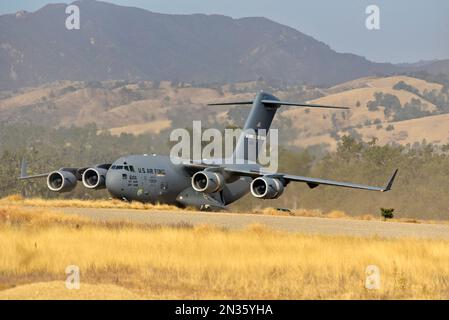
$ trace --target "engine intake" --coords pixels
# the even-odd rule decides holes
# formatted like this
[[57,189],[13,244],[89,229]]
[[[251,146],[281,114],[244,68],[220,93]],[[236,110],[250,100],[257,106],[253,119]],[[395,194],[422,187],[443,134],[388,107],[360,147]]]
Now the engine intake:
[[55,171],[51,173],[47,176],[47,186],[51,191],[58,192],[69,192],[73,190],[76,186],[77,182],[77,180],[74,174],[68,171],[64,171],[58,170],[60,171]]
[[279,198],[282,194],[284,190],[283,184],[280,180],[272,178],[264,177],[258,177],[252,181],[250,187],[252,195],[257,198],[266,199],[275,199]]
[[212,193],[217,192],[222,190],[225,185],[225,181],[224,177],[220,174],[215,172],[207,171],[201,171],[194,174],[192,178],[192,185],[193,189],[199,192]]
[[85,170],[82,176],[82,180],[83,184],[86,188],[93,189],[102,189],[106,188],[106,176],[107,170],[103,168],[96,167],[94,168],[89,168]]

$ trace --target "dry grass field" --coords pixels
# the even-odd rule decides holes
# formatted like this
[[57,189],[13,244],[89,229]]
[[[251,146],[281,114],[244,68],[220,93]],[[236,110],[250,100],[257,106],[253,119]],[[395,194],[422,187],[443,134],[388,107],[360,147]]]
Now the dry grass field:
[[[152,209],[161,210],[180,210],[176,206],[161,204],[153,204],[137,202],[127,202],[116,199],[102,200],[92,200],[70,199],[71,200],[63,199],[54,199],[32,198],[24,198],[20,195],[15,194],[0,199],[0,206],[11,206],[9,205],[27,207],[52,208],[65,207],[88,208],[106,208],[125,209],[148,210]],[[191,208],[187,208],[187,210],[192,210]]]
[[[172,205],[162,204],[155,204],[136,202],[126,202],[116,199],[100,200],[62,199],[25,198],[18,194],[14,194],[0,199],[0,208],[6,206],[35,207],[40,209],[45,208],[86,208],[121,209],[171,211],[196,211],[197,209],[190,207],[182,209]],[[251,212],[233,210],[237,213],[247,213],[264,215],[281,216],[313,217],[318,218],[343,219],[370,220],[378,220],[381,218],[372,214],[366,214],[354,216],[346,213],[340,210],[333,210],[326,212],[316,209],[311,210],[299,208],[289,212],[278,210],[272,207],[266,207],[262,208],[254,207]],[[394,218],[389,221],[412,223],[432,223],[445,224],[449,222],[441,220],[436,221],[430,220],[421,220],[406,218]]]
[[[193,227],[187,224],[170,226],[142,225],[120,222],[95,222],[88,219],[48,212],[45,208],[31,208],[3,205],[0,210],[0,299],[16,298],[59,298],[63,299],[116,298],[132,299],[137,298],[163,299],[170,298],[217,299],[388,299],[449,299],[449,241],[435,240],[364,238],[337,236],[317,236],[278,232],[256,225],[237,231],[224,230],[205,225]],[[77,290],[64,289],[65,270],[68,265],[78,265],[81,272],[81,288]],[[379,291],[365,289],[365,270],[370,264],[380,267],[381,283]]]

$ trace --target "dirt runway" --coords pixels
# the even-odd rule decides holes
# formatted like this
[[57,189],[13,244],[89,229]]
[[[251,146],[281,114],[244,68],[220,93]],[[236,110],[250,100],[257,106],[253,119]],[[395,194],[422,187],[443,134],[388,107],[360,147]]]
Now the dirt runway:
[[449,225],[441,224],[409,223],[376,221],[349,219],[336,219],[305,217],[285,216],[271,216],[265,215],[213,212],[171,211],[118,209],[82,208],[54,208],[54,210],[68,214],[75,214],[102,221],[115,220],[131,221],[136,223],[155,224],[180,224],[185,223],[193,225],[208,224],[229,229],[241,229],[253,224],[260,224],[276,230],[309,234],[364,236],[376,236],[390,238],[408,237],[415,238],[449,239]]

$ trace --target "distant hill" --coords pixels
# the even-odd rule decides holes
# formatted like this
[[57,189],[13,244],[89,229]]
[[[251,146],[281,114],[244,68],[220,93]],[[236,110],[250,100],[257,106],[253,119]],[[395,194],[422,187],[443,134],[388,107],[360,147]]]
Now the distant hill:
[[[374,137],[381,146],[388,143],[407,144],[420,143],[424,140],[440,145],[449,143],[449,130],[447,130],[447,123],[449,108],[449,94],[446,87],[441,84],[405,76],[394,76],[382,78],[374,77],[358,79],[338,85],[328,89],[323,97],[313,100],[314,103],[351,107],[350,111],[346,113],[327,113],[317,110],[312,113],[301,109],[291,109],[282,113],[285,117],[292,120],[293,125],[300,134],[291,143],[299,147],[306,147],[312,145],[326,145],[331,149],[335,149],[340,137],[344,135],[352,135],[369,142]],[[368,107],[379,93],[389,95],[390,99],[385,99],[388,105],[380,104],[375,108]],[[406,84],[401,90],[400,83]],[[392,109],[397,103],[397,109]]]
[[440,61],[436,61],[422,67],[417,67],[416,66],[415,71],[425,71],[429,73],[434,75],[443,74],[449,74],[449,60],[442,60]]
[[137,80],[172,80],[205,83],[226,83],[256,80],[260,78],[295,83],[320,84],[330,85],[366,76],[399,72],[404,68],[388,64],[374,63],[354,54],[338,53],[325,44],[290,27],[260,17],[235,19],[219,15],[178,15],[160,14],[137,8],[120,6],[92,0],[75,1],[81,9],[81,29],[69,31],[65,28],[66,4],[50,4],[33,13],[22,12],[0,16],[0,90],[28,86],[35,86],[58,80],[87,81],[116,79]]
[[224,128],[228,126],[242,126],[250,108],[240,107],[206,107],[207,102],[249,100],[262,88],[285,100],[298,101],[310,101],[314,103],[350,107],[350,111],[285,107],[280,110],[273,123],[273,128],[279,128],[280,138],[284,146],[304,148],[311,146],[321,146],[333,151],[343,135],[350,135],[369,141],[374,137],[378,139],[380,144],[391,143],[408,144],[425,140],[439,144],[449,144],[449,131],[446,127],[449,111],[449,96],[448,87],[442,84],[406,76],[386,77],[366,77],[339,84],[327,89],[302,85],[272,87],[264,81],[257,81],[218,85],[193,85],[189,83],[152,82],[148,81],[133,82],[114,80],[101,82],[57,81],[36,87],[0,92],[0,123],[29,123],[55,127],[83,126],[92,123],[97,125],[98,130],[105,130],[115,135],[152,133],[167,137],[171,128],[185,128],[191,126],[193,120],[201,120],[203,127]]

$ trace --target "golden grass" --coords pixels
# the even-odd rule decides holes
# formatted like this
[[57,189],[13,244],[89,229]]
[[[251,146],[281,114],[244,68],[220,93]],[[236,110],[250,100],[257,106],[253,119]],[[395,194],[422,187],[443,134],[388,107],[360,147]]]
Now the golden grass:
[[[257,214],[279,216],[289,216],[304,217],[317,218],[338,219],[361,220],[379,221],[380,220],[384,221],[384,219],[379,216],[377,216],[370,214],[364,214],[352,216],[341,210],[332,210],[328,212],[324,212],[318,209],[298,209],[289,211],[284,211],[271,207],[267,207],[265,208],[257,208],[252,211],[253,214]],[[449,221],[441,220],[420,220],[412,218],[393,218],[387,220],[390,222],[413,223],[438,224],[449,224]]]
[[[287,216],[310,217],[317,217],[322,218],[329,217],[330,213],[328,214],[323,213],[321,210],[315,209],[299,209],[287,211],[283,211],[276,208],[271,207],[268,207],[264,208],[257,208],[252,211],[252,213],[257,214],[267,215],[282,216]],[[349,216],[343,213],[345,218],[346,217],[350,217]]]
[[[117,199],[103,200],[60,199],[26,198],[18,194],[14,194],[0,199],[0,207],[4,206],[48,208],[65,208],[69,207],[76,208],[102,208],[123,209],[146,210],[177,211],[184,210],[193,211],[198,210],[192,207],[181,209],[173,205],[161,204],[153,204],[137,202],[125,202]],[[317,209],[301,209],[291,210],[290,212],[282,211],[272,207],[256,208],[250,212],[244,211],[238,211],[238,213],[247,213],[268,215],[281,216],[314,217],[320,218],[341,219],[372,220],[378,220],[381,218],[370,214],[351,216],[340,210],[335,210],[325,213]],[[417,223],[432,223],[445,224],[449,222],[445,221],[440,221],[420,220],[404,218],[395,218],[389,220],[394,222]]]
[[108,284],[97,284],[93,285],[84,283],[79,290],[67,290],[66,286],[64,281],[49,281],[47,282],[40,282],[24,285],[1,291],[0,292],[0,300],[8,299],[17,300],[89,300],[93,299],[98,300],[137,300],[142,299],[140,296],[131,292],[125,288],[119,286]]
[[[40,209],[51,208],[100,208],[123,209],[146,210],[173,211],[197,211],[198,209],[191,207],[182,209],[172,205],[162,204],[153,204],[137,202],[125,202],[117,199],[101,200],[64,199],[25,198],[18,194],[14,194],[0,199],[0,208],[5,206],[22,207],[35,207]],[[247,213],[280,216],[287,216],[308,217],[338,219],[365,220],[381,220],[380,216],[375,216],[371,214],[366,214],[354,216],[349,215],[340,210],[333,210],[325,213],[317,209],[301,209],[291,210],[290,212],[282,211],[272,207],[258,208],[249,211],[237,211],[237,213]],[[406,218],[394,218],[388,220],[392,222],[415,223],[442,224],[448,224],[448,221],[438,220],[421,220]]]
[[[168,210],[172,211],[179,210],[181,209],[172,205],[143,203],[135,201],[131,202],[127,202],[116,199],[102,200],[92,200],[70,199],[54,199],[32,198],[25,198],[20,195],[15,194],[0,199],[0,205],[15,205],[35,207],[45,208],[52,207],[65,207],[88,208],[107,208],[126,209],[149,210]],[[192,210],[192,208],[186,208],[187,210]]]
[[[48,214],[9,206],[0,210],[0,287],[6,289],[16,285],[46,281],[65,281],[65,268],[69,265],[78,265],[81,271],[81,283],[111,285],[123,287],[140,297],[149,298],[181,298],[206,299],[210,298],[257,299],[401,299],[428,298],[445,299],[449,297],[449,241],[433,240],[363,238],[336,236],[316,236],[276,232],[257,224],[240,231],[228,231],[205,225],[181,228],[136,226],[129,224],[114,226],[92,222],[82,218],[61,216],[55,213]],[[381,272],[381,286],[379,290],[368,290],[364,288],[365,270],[368,265],[377,265]]]
[[[368,214],[361,215],[355,216],[351,216],[340,210],[332,210],[326,213],[322,212],[321,210],[315,209],[301,209],[291,210],[290,212],[286,211],[279,210],[275,208],[271,207],[265,208],[257,208],[252,211],[252,213],[266,215],[285,216],[310,217],[317,218],[342,219],[369,220],[378,220],[381,218]],[[391,221],[404,222],[413,222],[409,219],[391,219]],[[414,223],[418,223],[418,221],[413,220]]]
[[0,207],[0,224],[8,227],[23,226],[31,226],[35,228],[43,227],[51,225],[56,225],[77,226],[75,225],[90,223],[90,219],[72,215],[66,215],[54,212],[49,212],[44,209],[39,209],[27,210],[17,206]]

